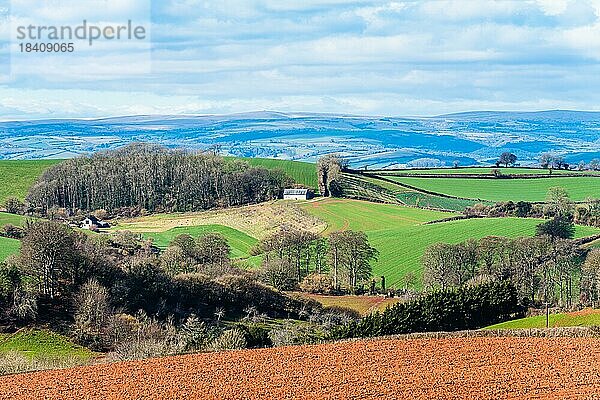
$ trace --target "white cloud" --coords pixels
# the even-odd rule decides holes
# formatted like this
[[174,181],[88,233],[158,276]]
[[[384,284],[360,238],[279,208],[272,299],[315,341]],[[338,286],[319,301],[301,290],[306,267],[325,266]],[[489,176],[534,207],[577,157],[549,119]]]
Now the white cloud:
[[544,13],[545,14],[551,16],[556,16],[562,14],[566,11],[569,4],[569,0],[535,0],[537,4]]

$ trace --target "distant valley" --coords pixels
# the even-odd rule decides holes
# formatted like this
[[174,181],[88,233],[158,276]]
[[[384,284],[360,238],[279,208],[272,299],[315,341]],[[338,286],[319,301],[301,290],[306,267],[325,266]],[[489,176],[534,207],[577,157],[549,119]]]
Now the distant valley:
[[86,120],[60,120],[0,122],[0,159],[21,159],[68,158],[114,148],[136,141],[152,142],[170,147],[202,150],[217,149],[221,154],[245,157],[258,157],[313,161],[323,154],[335,152],[346,157],[353,168],[389,168],[411,166],[450,166],[457,162],[462,166],[491,164],[504,150],[516,154],[521,165],[535,165],[541,154],[546,152],[561,155],[572,164],[600,157],[600,112],[544,111],[540,112],[472,112],[424,118],[371,117],[317,114],[264,112],[236,114],[221,116],[139,116]]

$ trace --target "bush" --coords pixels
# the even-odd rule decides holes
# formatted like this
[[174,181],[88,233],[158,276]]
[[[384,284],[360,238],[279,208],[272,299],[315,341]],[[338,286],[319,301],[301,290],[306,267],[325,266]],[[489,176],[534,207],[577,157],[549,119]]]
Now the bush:
[[181,326],[179,334],[180,342],[182,350],[186,352],[191,352],[205,350],[214,339],[214,335],[205,323],[196,316],[191,314]]
[[119,315],[115,318],[119,323],[113,326],[123,330],[117,333],[120,337],[118,341],[115,345],[114,351],[110,354],[111,358],[119,360],[132,360],[166,356],[178,354],[182,351],[181,344],[175,326],[169,321],[162,323],[153,319],[149,318],[141,312],[138,316],[128,320]]
[[330,294],[333,288],[333,284],[332,280],[330,276],[325,274],[318,274],[314,273],[307,276],[303,280],[300,285],[300,290],[311,293]]
[[5,201],[4,206],[7,212],[13,214],[22,214],[25,208],[25,205],[20,200],[15,197],[10,197]]
[[285,346],[300,345],[309,344],[313,344],[319,341],[318,335],[314,327],[314,326],[303,323],[299,323],[290,321],[286,321],[282,326],[273,329],[269,332],[268,336],[274,347]]
[[249,348],[271,347],[273,344],[269,336],[270,329],[262,323],[243,323],[236,326],[244,333],[246,340],[248,349]]
[[225,331],[216,339],[211,343],[210,348],[215,351],[232,350],[237,350],[246,348],[247,344],[245,336],[243,332],[239,329],[231,329]]
[[76,337],[81,344],[92,349],[100,350],[105,347],[104,338],[104,331],[111,315],[110,305],[108,298],[108,291],[95,280],[90,280],[81,287],[80,291],[76,297],[76,309],[74,317],[75,320],[74,331]]

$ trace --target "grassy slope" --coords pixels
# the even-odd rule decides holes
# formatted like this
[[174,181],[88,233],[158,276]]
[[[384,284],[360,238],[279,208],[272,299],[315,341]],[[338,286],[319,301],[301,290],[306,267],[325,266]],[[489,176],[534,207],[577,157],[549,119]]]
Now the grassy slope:
[[[9,256],[13,254],[18,254],[20,247],[20,242],[17,240],[0,237],[0,262],[4,261]],[[17,226],[22,226],[27,218],[22,216],[0,212],[0,228],[7,224],[11,224]]]
[[280,168],[298,183],[318,190],[318,184],[315,166],[315,164],[305,162],[286,160],[255,158],[243,158],[250,164],[256,166],[261,166],[270,169]]
[[549,188],[559,186],[565,188],[573,200],[578,201],[584,200],[588,197],[600,198],[600,177],[577,177],[530,179],[480,179],[458,178],[424,178],[402,177],[389,177],[390,179],[434,192],[460,197],[498,201],[520,200],[527,201],[544,201]]
[[60,162],[60,160],[0,160],[0,204],[3,204],[8,197],[16,197],[22,200],[25,198],[30,187],[43,172],[47,168]]
[[11,239],[0,237],[0,262],[6,260],[10,255],[17,254],[20,249],[20,240]]
[[227,240],[231,248],[231,257],[237,259],[246,259],[252,264],[256,264],[260,259],[250,256],[250,250],[258,241],[254,238],[240,231],[227,226],[211,224],[210,225],[183,227],[173,228],[163,232],[156,232],[144,233],[145,237],[153,239],[155,244],[159,247],[164,248],[178,235],[183,234],[188,234],[194,237],[198,237],[209,232],[216,232],[222,234]]
[[63,336],[49,331],[41,330],[22,330],[13,334],[7,335],[0,335],[0,353],[5,353],[11,351],[18,352],[32,358],[75,358],[83,360],[89,359],[96,354],[81,346],[75,344],[67,338]]
[[[600,326],[600,310],[587,309],[578,312],[559,314],[551,314],[549,318],[549,323],[550,327],[562,327],[585,326]],[[516,329],[539,328],[545,328],[546,324],[546,318],[544,314],[539,316],[529,317],[505,322],[487,327],[486,329]]]
[[17,226],[22,226],[28,218],[20,215],[11,214],[3,212],[0,212],[0,227],[3,227],[4,225],[11,224]]
[[[541,220],[517,218],[473,219],[423,225],[424,222],[445,218],[455,214],[398,206],[347,200],[327,199],[322,201],[304,203],[303,208],[327,222],[326,234],[341,229],[352,229],[365,231],[374,247],[378,249],[380,253],[378,261],[374,263],[373,276],[385,275],[388,286],[400,286],[402,277],[411,271],[420,277],[422,271],[420,261],[426,247],[438,242],[457,243],[470,238],[480,238],[491,235],[512,237],[531,236],[535,233],[535,227]],[[598,232],[597,228],[577,227],[576,233],[578,237],[586,236]]]

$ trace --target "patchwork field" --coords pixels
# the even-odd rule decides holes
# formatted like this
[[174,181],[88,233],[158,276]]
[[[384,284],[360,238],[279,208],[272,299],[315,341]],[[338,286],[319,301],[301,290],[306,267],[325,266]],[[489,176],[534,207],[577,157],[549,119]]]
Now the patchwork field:
[[[373,170],[368,172],[396,175],[409,175],[446,174],[450,175],[461,174],[467,175],[471,174],[486,175],[493,175],[493,170],[498,170],[505,175],[550,175],[550,170],[540,168],[498,167],[492,166],[494,167],[470,167],[448,168],[433,168],[413,169],[395,170],[391,171],[387,170]],[[564,170],[559,170],[553,169],[551,175],[575,174],[588,175],[600,174],[600,171],[586,171]]]
[[582,201],[590,197],[595,198],[600,198],[600,177],[573,177],[529,179],[486,179],[464,178],[425,178],[409,177],[387,176],[387,178],[403,184],[411,185],[420,189],[457,197],[495,201],[519,201],[544,202],[549,188],[559,186],[565,188],[573,201]]
[[0,206],[4,204],[5,200],[10,197],[16,197],[23,200],[26,196],[30,187],[47,168],[60,162],[60,160],[0,160]]
[[[549,319],[549,326],[554,327],[594,326],[600,326],[600,310],[594,309],[585,309],[577,312],[556,314],[550,314]],[[544,315],[537,316],[519,319],[505,322],[490,326],[485,329],[516,329],[539,328],[546,328],[546,316]]]
[[[189,233],[195,237],[208,231],[222,232],[228,239],[236,258],[247,258],[251,265],[257,265],[258,259],[249,256],[248,251],[257,240],[274,231],[283,223],[302,229],[328,234],[337,230],[351,229],[365,231],[374,247],[380,251],[379,259],[373,264],[374,277],[386,276],[387,286],[403,286],[402,278],[410,272],[420,278],[422,270],[420,260],[426,248],[436,242],[456,243],[472,238],[481,238],[487,236],[501,236],[514,237],[534,235],[536,226],[542,220],[517,218],[470,219],[430,224],[425,223],[459,215],[453,213],[347,199],[321,199],[297,204],[280,201],[252,206],[196,213],[155,215],[120,221],[112,230],[128,230],[140,233],[155,240],[157,245],[163,247],[179,233]],[[576,237],[584,237],[600,232],[597,228],[577,226]],[[420,280],[415,285],[420,288]]]
[[94,366],[0,377],[0,399],[117,399],[122,400],[146,398],[151,394],[153,398],[176,399],[359,399],[403,398],[420,399],[515,398],[593,398],[600,390],[600,364],[596,361],[600,349],[600,340],[593,338],[478,338],[468,338],[352,341],[330,344],[200,354]]
[[[302,205],[305,210],[325,221],[327,225],[326,234],[341,229],[354,229],[366,231],[372,245],[380,251],[379,259],[374,263],[373,273],[376,277],[384,275],[389,286],[402,286],[402,278],[410,271],[420,278],[422,271],[420,260],[426,248],[432,244],[440,242],[449,243],[457,243],[472,238],[481,238],[487,236],[503,236],[510,237],[533,236],[537,225],[542,220],[518,218],[490,218],[461,220],[424,225],[423,223],[449,217],[455,215],[450,213],[406,207],[353,200],[327,199],[306,203]],[[595,228],[577,226],[576,237],[589,236],[600,231]]]

